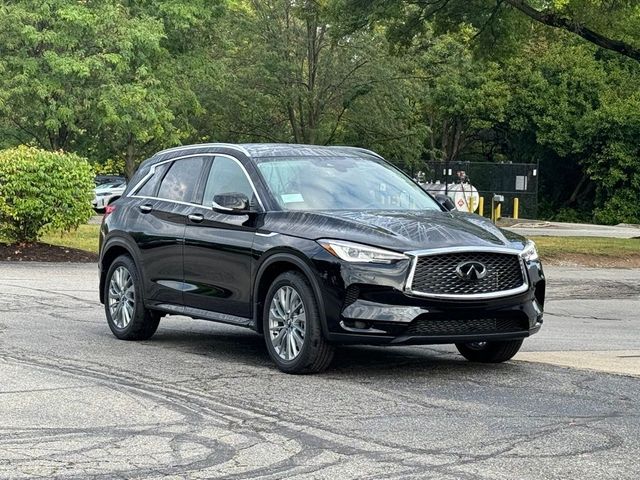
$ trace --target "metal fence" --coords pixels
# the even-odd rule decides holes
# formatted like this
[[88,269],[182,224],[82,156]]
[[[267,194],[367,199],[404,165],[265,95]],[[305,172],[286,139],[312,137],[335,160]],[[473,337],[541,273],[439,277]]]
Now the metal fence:
[[467,181],[477,189],[480,196],[484,197],[485,205],[485,216],[490,216],[490,206],[493,195],[503,195],[502,217],[513,217],[513,199],[518,197],[520,205],[519,218],[536,218],[538,209],[538,190],[539,164],[478,162],[426,162],[423,170],[418,174],[421,183],[429,183],[454,184],[460,181],[460,171],[465,173]]

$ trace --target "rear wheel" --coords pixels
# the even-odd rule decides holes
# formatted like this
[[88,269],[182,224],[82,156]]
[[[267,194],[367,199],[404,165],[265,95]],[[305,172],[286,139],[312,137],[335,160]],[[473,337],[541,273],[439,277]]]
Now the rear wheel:
[[263,316],[263,328],[266,345],[271,358],[281,370],[287,373],[309,373],[320,372],[327,368],[333,358],[334,348],[323,338],[317,301],[309,283],[303,275],[297,272],[289,271],[277,277],[269,289],[265,298]]
[[459,343],[455,344],[459,352],[468,360],[473,362],[488,363],[500,363],[511,359],[519,350],[524,340],[512,340],[514,341],[484,342]]
[[160,321],[160,315],[145,308],[142,293],[142,284],[134,261],[127,255],[123,255],[116,258],[110,266],[106,277],[104,297],[105,301],[105,310],[108,324],[112,332],[117,338],[125,340],[145,340],[151,338],[157,329]]

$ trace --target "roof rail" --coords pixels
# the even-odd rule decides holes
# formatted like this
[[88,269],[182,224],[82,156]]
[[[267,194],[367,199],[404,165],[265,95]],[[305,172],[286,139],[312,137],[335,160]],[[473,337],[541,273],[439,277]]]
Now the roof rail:
[[181,146],[169,148],[156,153],[155,155],[165,154],[173,151],[193,149],[201,148],[206,147],[222,147],[236,150],[244,154],[248,157],[251,157],[249,151],[245,148],[239,145],[226,143],[207,143],[203,144],[197,144]]

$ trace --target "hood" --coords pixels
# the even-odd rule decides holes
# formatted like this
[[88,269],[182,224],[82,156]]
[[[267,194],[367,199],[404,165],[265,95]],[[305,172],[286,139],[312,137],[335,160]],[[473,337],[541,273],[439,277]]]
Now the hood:
[[332,211],[330,212],[272,212],[265,215],[263,228],[270,231],[316,240],[322,238],[339,239],[372,245],[397,251],[423,250],[448,247],[504,247],[522,250],[527,240],[516,234],[498,228],[486,218],[473,214],[457,212],[423,211],[425,212],[395,211]]

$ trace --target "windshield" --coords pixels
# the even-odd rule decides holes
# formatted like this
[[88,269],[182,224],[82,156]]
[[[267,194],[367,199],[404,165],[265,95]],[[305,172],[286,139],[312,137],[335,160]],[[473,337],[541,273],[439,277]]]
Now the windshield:
[[372,158],[348,157],[306,157],[268,158],[257,159],[257,166],[272,194],[283,210],[440,210],[439,205],[417,185],[394,168],[382,161]]

